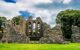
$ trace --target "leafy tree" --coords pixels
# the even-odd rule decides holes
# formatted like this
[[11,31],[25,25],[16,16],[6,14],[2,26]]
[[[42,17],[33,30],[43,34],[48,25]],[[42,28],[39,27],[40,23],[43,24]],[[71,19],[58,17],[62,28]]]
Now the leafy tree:
[[69,10],[62,11],[59,13],[58,13],[57,17],[56,22],[59,23],[61,22],[61,18],[65,17],[71,19],[69,18],[74,19],[72,20],[76,23],[77,18],[80,18],[80,10],[71,10],[67,9]]
[[16,24],[17,25],[21,24],[20,23],[20,17],[22,16],[17,16],[19,17],[13,17],[13,19],[12,19]]
[[57,16],[56,22],[59,23],[63,24],[62,25],[61,28],[64,36],[69,39],[70,39],[72,32],[72,25],[76,25],[76,26],[80,27],[80,10],[71,10],[67,9],[69,10],[61,11]]
[[2,25],[5,25],[6,19],[5,17],[0,17],[0,28],[2,28]]

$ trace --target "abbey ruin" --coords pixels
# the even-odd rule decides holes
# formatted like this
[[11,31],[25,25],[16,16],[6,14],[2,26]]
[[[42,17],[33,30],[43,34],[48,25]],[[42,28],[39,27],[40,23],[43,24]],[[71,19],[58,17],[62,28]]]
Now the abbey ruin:
[[[50,28],[50,26],[46,23],[42,21],[40,17],[37,17],[34,21],[33,18],[31,16],[26,20],[21,16],[17,16],[19,17],[16,17],[11,20],[7,20],[6,18],[2,17],[0,17],[0,43],[30,43],[30,41],[38,41],[38,43],[44,43],[42,44],[47,43],[64,43],[65,41],[76,42],[80,42],[80,29],[79,24],[80,24],[79,20],[76,20],[80,18],[78,18],[74,19],[70,17],[67,18],[67,16],[65,17],[59,18],[61,19],[57,18],[59,20],[55,20],[58,22],[56,22],[56,26],[54,28]],[[78,24],[78,26],[76,25],[74,25],[76,21],[77,25]],[[62,22],[59,21],[60,19],[61,21]],[[58,15],[60,15],[59,13]]]

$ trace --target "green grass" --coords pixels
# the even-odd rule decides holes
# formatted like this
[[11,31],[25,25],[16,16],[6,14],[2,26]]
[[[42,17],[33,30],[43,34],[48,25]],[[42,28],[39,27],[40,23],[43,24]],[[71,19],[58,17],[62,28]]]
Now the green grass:
[[0,44],[0,50],[80,50],[80,44],[78,43],[73,43],[69,44]]

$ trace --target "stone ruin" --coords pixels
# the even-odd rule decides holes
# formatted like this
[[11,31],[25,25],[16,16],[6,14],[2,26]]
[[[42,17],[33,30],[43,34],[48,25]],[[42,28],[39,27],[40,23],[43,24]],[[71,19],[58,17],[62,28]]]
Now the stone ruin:
[[17,17],[19,18],[19,22],[18,26],[14,20],[6,20],[5,25],[5,27],[3,24],[4,28],[5,29],[0,29],[0,41],[3,43],[29,43],[31,41],[39,41],[39,40],[43,35],[43,30],[44,32],[43,27],[43,23],[41,19],[39,18],[41,17],[39,17],[34,20],[33,20],[32,16],[31,18],[30,16],[28,20],[26,20],[22,17],[21,16]]
[[[28,20],[25,20],[23,17],[19,16],[18,18],[20,19],[19,22],[18,26],[14,20],[6,20],[5,25],[2,25],[5,27],[0,28],[0,42],[3,43],[30,43],[30,41],[38,41],[38,43],[43,43],[41,44],[48,43],[46,44],[59,43],[63,43],[67,40],[64,39],[68,39],[64,37],[61,29],[61,23],[57,23],[55,27],[54,28],[50,28],[50,26],[46,23],[43,22],[40,17],[39,17],[34,20],[33,20],[32,16],[31,18],[30,16]],[[80,28],[76,26],[72,26],[72,30],[73,34],[71,36],[71,40],[68,41],[75,42],[80,42]]]
[[43,27],[43,22],[42,21],[39,17],[37,18],[35,19],[37,20],[33,20],[31,16],[27,21],[26,24],[28,24],[26,30],[27,28],[26,33],[26,34],[30,39],[31,40],[39,40],[43,35],[43,29],[42,25]]

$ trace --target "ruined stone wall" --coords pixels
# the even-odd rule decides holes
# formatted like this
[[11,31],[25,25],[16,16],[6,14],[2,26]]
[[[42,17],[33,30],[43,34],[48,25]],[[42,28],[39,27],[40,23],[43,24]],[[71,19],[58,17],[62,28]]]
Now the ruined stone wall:
[[29,39],[26,35],[25,33],[26,27],[26,21],[21,17],[20,16],[20,21],[19,25],[16,25],[14,21],[12,20],[6,22],[5,29],[5,33],[4,31],[3,36],[1,40],[2,43],[29,43]]
[[16,29],[14,30],[20,34],[25,34],[26,26],[26,21],[21,17],[20,16],[20,20],[19,23],[20,21],[19,25],[17,25],[13,22],[15,21],[12,21],[12,24],[11,24],[13,28],[14,29]]
[[41,24],[43,24],[41,19],[40,18],[36,18],[34,21],[32,17],[30,17],[27,21],[27,32],[26,33],[28,37],[36,39],[41,37],[43,34],[42,27],[43,25]]
[[[39,18],[36,18],[34,21],[31,16],[28,20],[26,20],[21,17],[20,18],[19,16],[20,20],[19,23],[20,21],[19,25],[15,25],[17,24],[12,20],[10,20],[6,21],[5,29],[3,29],[3,35],[1,35],[0,37],[3,36],[2,37],[0,41],[0,42],[13,43],[29,43],[30,41],[31,36],[32,38],[35,37],[34,39],[38,38],[38,39],[39,43],[44,43],[42,44],[47,43],[64,43],[66,41],[64,36],[63,35],[62,28],[61,30],[62,23],[57,23],[55,27],[54,28],[50,28],[50,27],[47,23],[41,22],[43,21]],[[80,42],[80,27],[72,25],[72,29],[71,27],[72,31],[71,39],[68,41],[75,42]],[[33,30],[34,24],[35,22],[35,31],[33,31],[34,29]],[[31,28],[28,27],[31,25]],[[39,25],[39,29],[38,27]],[[37,37],[41,37],[39,38]]]
[[63,35],[61,30],[61,26],[62,25],[58,24],[53,28],[51,30],[51,27],[50,29],[48,25],[44,31],[44,34],[42,38],[41,38],[39,42],[43,44],[45,43],[49,44],[56,43],[60,43],[58,44],[63,43],[64,43],[64,40]]
[[80,40],[80,27],[76,26],[72,26],[72,32],[73,30],[72,34],[73,33],[71,38],[72,40],[72,42],[78,42],[79,44]]

